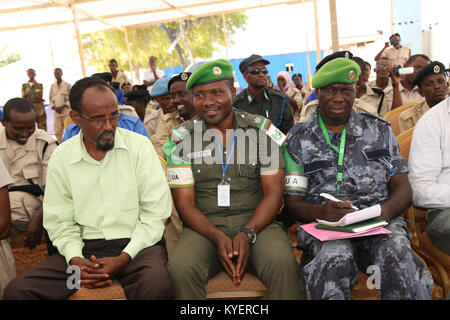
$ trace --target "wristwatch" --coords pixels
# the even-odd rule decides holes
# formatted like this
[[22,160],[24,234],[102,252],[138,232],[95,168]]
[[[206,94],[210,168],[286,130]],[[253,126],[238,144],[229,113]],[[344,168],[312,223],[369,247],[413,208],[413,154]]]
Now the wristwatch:
[[256,240],[256,232],[255,234],[254,230],[247,228],[243,227],[245,228],[241,228],[240,232],[243,232],[247,234],[249,238],[250,245],[254,244]]

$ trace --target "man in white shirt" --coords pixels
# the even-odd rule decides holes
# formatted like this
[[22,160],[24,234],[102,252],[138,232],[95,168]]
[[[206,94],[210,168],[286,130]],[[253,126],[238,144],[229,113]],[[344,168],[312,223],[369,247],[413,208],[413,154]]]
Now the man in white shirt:
[[157,59],[154,55],[149,58],[149,63],[150,69],[145,71],[143,77],[143,82],[149,92],[150,93],[153,86],[156,81],[160,78],[164,77],[165,73],[164,74],[164,70],[157,68]]
[[409,157],[409,178],[413,192],[413,204],[417,206],[429,209],[427,215],[427,231],[431,240],[437,247],[448,255],[450,255],[450,125],[450,98],[448,98],[436,105],[422,116],[415,127]]

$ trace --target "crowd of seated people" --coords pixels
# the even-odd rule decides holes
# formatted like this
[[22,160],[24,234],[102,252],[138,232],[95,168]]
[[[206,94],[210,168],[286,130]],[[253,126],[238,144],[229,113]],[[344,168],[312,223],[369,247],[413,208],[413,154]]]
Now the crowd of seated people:
[[[447,129],[450,110],[448,69],[443,64],[400,45],[400,35],[394,34],[374,61],[375,80],[369,81],[371,63],[346,51],[337,51],[323,58],[316,67],[311,83],[303,83],[301,73],[279,71],[273,84],[269,76],[270,61],[257,53],[245,58],[235,71],[228,60],[218,59],[202,63],[192,71],[168,76],[157,65],[157,57],[151,56],[142,84],[133,85],[114,58],[109,61],[109,72],[97,73],[70,84],[62,80],[63,70],[56,68],[49,96],[50,106],[54,113],[54,137],[47,132],[42,85],[36,81],[34,69],[27,70],[29,81],[22,85],[22,97],[11,98],[4,104],[0,130],[0,299],[67,299],[81,287],[94,289],[108,287],[116,280],[122,285],[126,299],[205,299],[207,282],[223,270],[238,287],[246,272],[252,273],[267,286],[266,299],[349,299],[360,272],[375,264],[380,271],[378,290],[382,299],[431,300],[434,282],[426,264],[413,249],[404,212],[413,205],[427,210],[427,230],[434,245],[450,256],[450,181],[447,177],[450,163],[450,133]],[[386,220],[386,234],[321,242],[302,227],[320,220],[338,221],[348,213],[378,205],[380,212],[378,219]],[[33,249],[45,240],[49,257],[17,276],[10,241],[22,236],[26,248]],[[404,159],[391,123],[383,117],[398,108],[401,112],[396,124],[400,131],[414,130],[409,159]],[[297,246],[307,259],[296,260],[287,228],[297,225]],[[67,283],[69,265],[79,271],[80,281],[71,286]],[[234,85],[236,71],[240,71],[248,86],[238,93]],[[341,200],[333,201],[320,197],[326,192]],[[411,71],[398,72],[399,66]]]

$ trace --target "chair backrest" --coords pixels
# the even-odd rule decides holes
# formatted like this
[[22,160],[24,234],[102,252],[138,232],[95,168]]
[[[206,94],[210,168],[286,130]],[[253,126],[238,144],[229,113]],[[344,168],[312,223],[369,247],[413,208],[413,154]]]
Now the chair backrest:
[[392,129],[396,137],[400,134],[399,121],[400,113],[407,109],[418,104],[418,102],[412,102],[403,105],[395,109],[390,111],[384,116],[384,120],[389,121],[391,124]]
[[397,136],[397,140],[399,145],[400,151],[400,152],[407,163],[408,163],[410,149],[414,128],[411,128]]

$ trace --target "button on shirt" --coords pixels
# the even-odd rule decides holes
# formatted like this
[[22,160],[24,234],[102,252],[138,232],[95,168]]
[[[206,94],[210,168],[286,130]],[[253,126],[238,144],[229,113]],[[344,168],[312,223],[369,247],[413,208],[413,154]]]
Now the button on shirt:
[[450,97],[431,108],[423,115],[415,126],[409,157],[409,165],[410,169],[409,178],[412,187],[413,195],[413,204],[425,208],[450,208],[450,126]]
[[103,239],[110,240],[130,237],[130,241],[123,251],[128,253],[132,259],[143,249],[153,245],[162,239],[164,228],[164,222],[170,215],[172,206],[170,193],[160,161],[149,140],[143,136],[117,127],[113,149],[107,152],[103,161],[96,161],[87,152],[80,134],[60,145],[55,151],[49,163],[46,190],[43,204],[44,214],[43,224],[49,234],[51,240],[68,262],[74,257],[82,257],[83,239]]

